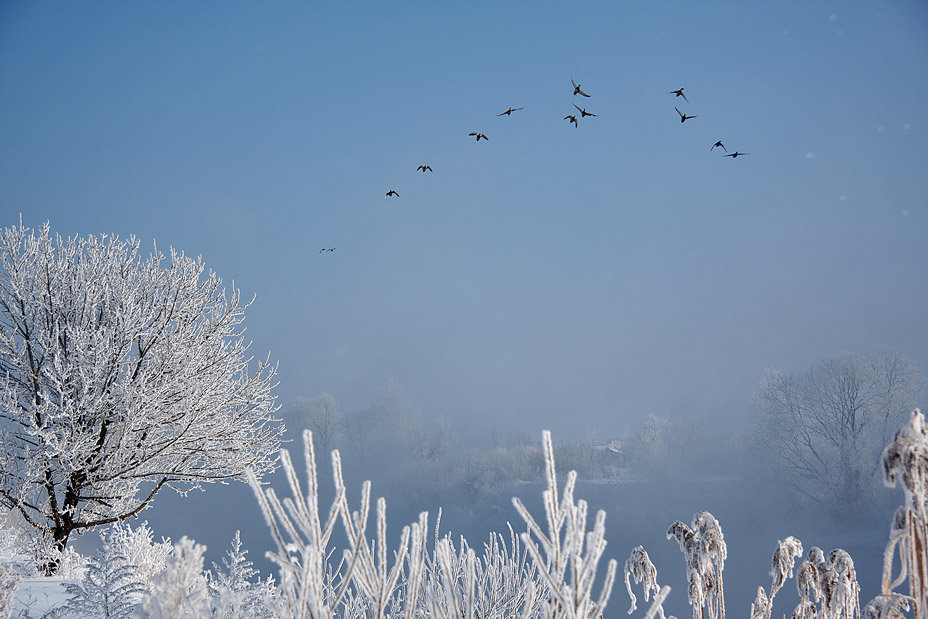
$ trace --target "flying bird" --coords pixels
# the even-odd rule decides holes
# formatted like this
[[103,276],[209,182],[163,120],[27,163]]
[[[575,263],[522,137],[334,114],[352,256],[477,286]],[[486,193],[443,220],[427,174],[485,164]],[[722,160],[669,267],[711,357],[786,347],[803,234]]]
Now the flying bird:
[[485,134],[477,132],[470,132],[469,135],[471,136],[475,136],[476,141],[479,142],[481,138],[488,141],[488,137]]
[[511,115],[514,111],[518,111],[524,109],[523,107],[515,108],[509,107],[507,110],[499,114],[498,115],[498,116],[507,115],[507,116]]
[[681,123],[685,122],[688,119],[696,117],[696,115],[687,115],[681,112],[680,111],[677,107],[674,108],[680,116],[681,118]]
[[424,164],[423,165],[419,165],[417,168],[418,171],[426,172],[427,171],[433,171],[430,165]]
[[392,189],[385,193],[385,200],[390,197],[394,196],[399,197],[399,193]]
[[581,112],[581,118],[583,118],[587,116],[593,116],[593,117],[597,116],[596,114],[588,112],[585,109],[580,107],[575,104],[574,105],[574,106],[577,110]]
[[735,152],[728,154],[722,156],[727,157],[737,158],[738,156],[749,155],[749,153],[744,153],[736,151]]
[[574,126],[578,128],[578,120],[576,116],[574,115],[568,115],[563,118],[576,125]]
[[710,147],[710,153],[715,147],[719,147],[722,148],[727,154],[727,150],[726,148],[723,144],[721,140],[720,140],[716,142]]
[[677,96],[675,97],[680,97],[684,98],[684,100],[688,102],[688,100],[686,96],[683,92],[684,88],[679,88],[681,89],[669,91],[667,94],[674,94]]
[[322,248],[319,253],[327,252],[334,252],[335,250],[334,246],[333,248]]
[[580,85],[578,85],[571,77],[571,82],[574,88],[573,92],[573,96],[579,94],[585,97],[589,97],[591,96],[582,91]]

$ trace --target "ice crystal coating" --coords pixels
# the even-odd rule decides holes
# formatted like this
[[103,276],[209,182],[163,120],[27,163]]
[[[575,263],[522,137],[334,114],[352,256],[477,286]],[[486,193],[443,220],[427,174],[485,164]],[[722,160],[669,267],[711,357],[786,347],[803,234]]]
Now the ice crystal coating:
[[227,293],[218,275],[205,272],[204,264],[172,249],[168,258],[156,251],[145,260],[140,256],[138,240],[105,237],[53,238],[46,223],[37,233],[20,225],[0,230],[0,504],[17,509],[34,528],[51,533],[59,549],[64,549],[70,533],[126,519],[144,509],[163,486],[184,492],[207,483],[240,477],[247,467],[261,473],[273,468],[282,430],[269,416],[274,410],[275,368],[264,361],[253,374],[242,320],[249,303],[242,303],[238,289]]

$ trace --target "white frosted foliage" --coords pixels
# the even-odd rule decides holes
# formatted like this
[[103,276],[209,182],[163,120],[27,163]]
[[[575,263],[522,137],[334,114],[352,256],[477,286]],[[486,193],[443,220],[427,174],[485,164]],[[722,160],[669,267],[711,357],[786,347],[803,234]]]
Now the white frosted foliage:
[[140,254],[138,240],[103,236],[65,239],[51,235],[47,224],[35,232],[20,225],[0,232],[0,503],[18,510],[33,527],[50,532],[61,549],[71,533],[125,519],[144,509],[159,490],[168,486],[183,492],[206,483],[240,477],[248,466],[259,474],[272,469],[282,430],[269,416],[274,410],[275,368],[264,360],[253,373],[243,325],[246,307],[234,286],[227,292],[217,274],[206,272],[203,262],[172,250],[167,257],[156,250],[145,259]]
[[152,584],[143,604],[145,616],[154,619],[170,619],[181,616],[202,617],[211,614],[210,599],[206,577],[203,570],[203,557],[206,547],[184,536],[174,547],[172,555],[166,559],[166,568],[152,578]]
[[[558,501],[550,433],[543,434],[549,487],[544,494],[547,529],[542,529],[518,499],[513,499],[529,530],[518,537],[510,526],[508,545],[502,535],[492,534],[479,555],[462,537],[456,546],[451,535],[440,536],[436,522],[433,551],[428,552],[428,512],[421,512],[417,521],[402,529],[397,546],[388,547],[385,499],[376,501],[375,532],[367,532],[371,506],[371,482],[363,482],[359,509],[350,510],[338,450],[332,451],[333,477],[336,493],[332,506],[324,512],[319,507],[318,480],[312,432],[303,432],[307,470],[307,488],[304,493],[287,450],[281,450],[280,460],[293,497],[280,500],[273,488],[262,488],[254,475],[248,476],[277,548],[267,555],[280,567],[281,616],[325,618],[416,617],[491,619],[600,618],[615,578],[616,562],[610,560],[598,598],[592,597],[597,566],[605,548],[605,512],[598,512],[591,531],[586,529],[586,503],[572,499],[576,473],[570,472],[562,498]],[[333,529],[340,522],[347,547],[339,551],[330,544]]]
[[573,618],[599,617],[604,611],[614,583],[617,563],[614,559],[608,562],[605,580],[598,598],[594,598],[593,587],[598,564],[605,550],[605,511],[597,512],[592,530],[587,533],[587,503],[583,500],[574,500],[573,493],[577,477],[576,471],[569,471],[562,495],[559,500],[551,434],[546,430],[543,435],[547,488],[543,494],[547,527],[543,528],[538,524],[518,498],[513,498],[513,504],[528,525],[528,532],[522,534],[522,540],[553,597],[550,603],[550,616]]

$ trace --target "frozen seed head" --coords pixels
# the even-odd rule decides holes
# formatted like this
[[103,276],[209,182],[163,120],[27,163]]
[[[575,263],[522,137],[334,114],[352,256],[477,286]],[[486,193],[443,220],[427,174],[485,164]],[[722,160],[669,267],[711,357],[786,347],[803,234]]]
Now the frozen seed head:
[[789,536],[782,540],[778,541],[777,549],[773,555],[771,576],[774,578],[771,587],[772,594],[777,590],[782,587],[786,579],[793,576],[793,571],[796,559],[802,556],[803,550],[800,540],[792,536]]
[[884,483],[889,487],[895,487],[897,479],[901,479],[906,498],[906,506],[924,518],[926,511],[926,488],[928,488],[928,433],[924,415],[916,408],[912,413],[908,423],[902,426],[896,434],[894,441],[885,448],[881,458],[884,474]]

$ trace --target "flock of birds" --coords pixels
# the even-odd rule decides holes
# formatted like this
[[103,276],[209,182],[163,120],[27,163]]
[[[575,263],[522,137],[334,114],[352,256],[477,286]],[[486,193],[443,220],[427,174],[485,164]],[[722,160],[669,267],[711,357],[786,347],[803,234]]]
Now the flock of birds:
[[[737,151],[729,153],[721,140],[717,140],[710,148],[710,152],[718,147],[727,153],[723,157],[729,157],[736,158],[739,156],[749,155],[749,153],[744,153]],[[682,97],[688,104],[689,102],[684,92],[684,88],[678,88],[680,89],[670,91],[666,94],[674,94],[677,98]],[[681,124],[687,120],[693,118],[695,118],[699,115],[688,115],[682,112],[675,106],[674,108],[680,117]]]
[[[579,119],[576,113],[570,113],[562,118],[578,128],[580,120],[587,117],[597,117],[597,115],[574,103],[573,106],[579,114]],[[726,153],[723,157],[730,157],[734,159],[740,156],[748,155],[751,153],[736,151],[729,153],[726,147],[720,139],[710,146],[710,152],[719,147]],[[573,95],[591,98],[589,94],[583,91],[580,84],[577,84],[572,77],[571,82],[573,89]],[[673,106],[679,116],[681,124],[699,116],[683,113],[678,107]],[[681,98],[688,103],[690,103],[684,92],[684,88],[675,89],[667,92],[677,98]],[[484,140],[489,141],[488,135],[478,131],[472,131],[468,135],[477,141]],[[510,107],[496,116],[511,116],[513,113],[525,109],[522,107]],[[434,172],[429,164],[422,164],[417,167],[418,172]],[[385,195],[385,200],[401,195],[394,189],[389,189]],[[330,248],[322,248],[319,252],[335,252],[335,247]]]

